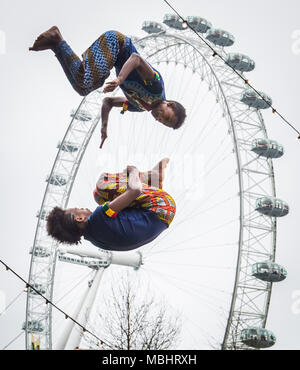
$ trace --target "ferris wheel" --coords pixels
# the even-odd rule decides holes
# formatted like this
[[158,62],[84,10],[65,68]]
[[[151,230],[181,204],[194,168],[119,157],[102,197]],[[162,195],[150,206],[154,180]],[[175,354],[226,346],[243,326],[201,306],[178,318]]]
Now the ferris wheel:
[[[230,66],[242,73],[254,71],[255,63],[250,57],[239,53],[226,53],[226,49],[234,44],[235,38],[229,32],[213,27],[209,21],[197,16],[187,17],[187,22],[221,55],[226,59],[226,63],[213,55],[211,49],[200,39],[175,15],[167,14],[162,23],[145,21],[142,28],[149,34],[142,38],[132,38],[139,51],[164,76],[167,99],[176,99],[186,107],[188,118],[182,130],[174,131],[157,124],[145,113],[131,113],[121,116],[118,111],[111,114],[108,138],[103,150],[99,150],[100,130],[95,130],[100,119],[103,95],[102,88],[87,96],[71,114],[72,118],[64,137],[58,144],[58,152],[47,180],[46,191],[39,211],[29,274],[29,283],[50,300],[64,306],[66,311],[84,325],[97,301],[96,297],[102,289],[109,295],[109,284],[115,284],[125,271],[132,270],[134,278],[151,285],[156,292],[167,299],[170,309],[179,309],[184,317],[182,349],[201,349],[213,344],[215,348],[232,349],[267,348],[275,344],[276,336],[266,328],[273,283],[286,279],[287,270],[275,262],[277,219],[290,213],[288,204],[277,197],[272,160],[283,156],[285,149],[276,141],[269,139],[261,111],[269,107],[270,97],[264,93],[260,95],[248,88]],[[46,230],[46,215],[55,206],[93,206],[91,195],[100,172],[122,170],[128,164],[134,164],[146,170],[152,168],[157,161],[166,156],[172,158],[166,176],[165,187],[177,202],[177,214],[170,228],[155,241],[132,253],[110,253],[88,245],[77,247],[61,247],[48,236]],[[32,334],[39,336],[42,349],[71,349],[80,345],[83,333],[68,320],[63,324],[51,309],[35,291],[29,289],[27,295],[26,320],[23,326],[26,334],[26,348],[30,350]],[[99,282],[106,278],[105,290]]]

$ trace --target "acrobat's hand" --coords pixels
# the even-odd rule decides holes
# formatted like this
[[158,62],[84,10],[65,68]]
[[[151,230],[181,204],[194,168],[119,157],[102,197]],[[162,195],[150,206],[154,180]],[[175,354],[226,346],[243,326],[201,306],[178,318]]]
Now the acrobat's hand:
[[120,79],[118,77],[112,81],[108,82],[107,83],[105,87],[104,88],[103,92],[106,93],[114,91],[121,83]]
[[100,145],[100,149],[102,149],[104,143],[107,137],[107,127],[102,127],[101,132],[101,140],[102,140]]

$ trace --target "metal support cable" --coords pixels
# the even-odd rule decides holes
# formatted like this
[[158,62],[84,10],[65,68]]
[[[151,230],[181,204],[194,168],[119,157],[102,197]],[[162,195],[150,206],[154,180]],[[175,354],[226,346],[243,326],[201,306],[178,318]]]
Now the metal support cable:
[[4,347],[1,349],[4,350],[7,348],[19,338],[24,332],[22,330],[21,333],[20,333],[13,339]]
[[0,318],[5,312],[6,314],[6,312],[9,308],[10,307],[13,305],[22,294],[24,291],[23,289],[10,303],[6,306],[2,312],[0,312]]

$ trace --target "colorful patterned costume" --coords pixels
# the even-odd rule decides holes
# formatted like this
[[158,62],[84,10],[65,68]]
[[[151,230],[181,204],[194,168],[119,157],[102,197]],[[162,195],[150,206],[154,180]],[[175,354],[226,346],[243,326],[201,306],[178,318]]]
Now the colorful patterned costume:
[[[97,89],[103,85],[105,80],[109,76],[111,68],[115,67],[118,76],[124,64],[128,59],[132,53],[138,53],[130,38],[117,31],[107,31],[98,38],[82,55],[83,61],[79,58],[65,41],[61,41],[54,49],[55,54],[63,68],[66,75],[73,87],[79,94],[84,96]],[[146,110],[141,101],[150,104],[158,100],[165,100],[165,93],[163,80],[160,74],[152,67],[156,74],[156,78],[151,81],[144,81],[140,76],[136,70],[132,71],[120,87],[121,87],[129,102],[128,107],[128,111],[142,111]]]
[[[131,203],[129,207],[140,208],[145,208],[155,213],[161,220],[170,225],[176,213],[176,205],[174,199],[167,193],[161,189],[153,186],[149,186],[144,183],[142,183],[143,190],[141,195],[133,202]],[[111,201],[126,191],[128,179],[125,173],[121,173],[113,174],[105,173],[100,176],[100,177],[97,183],[97,187],[94,191],[94,198],[99,205],[101,205],[107,201]]]

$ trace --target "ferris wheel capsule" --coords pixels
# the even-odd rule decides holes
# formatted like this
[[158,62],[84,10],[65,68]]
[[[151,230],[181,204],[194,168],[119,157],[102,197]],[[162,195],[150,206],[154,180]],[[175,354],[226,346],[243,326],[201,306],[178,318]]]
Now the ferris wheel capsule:
[[46,220],[47,214],[46,210],[42,210],[42,211],[39,210],[38,212],[37,210],[36,217],[41,219],[42,220]]
[[165,31],[165,28],[161,23],[153,21],[144,21],[142,25],[142,30],[150,34],[153,34]]
[[184,30],[184,28],[182,25],[183,23],[179,16],[178,16],[174,14],[166,14],[163,19],[163,23],[172,28],[179,30]]
[[210,41],[216,45],[224,47],[232,46],[234,44],[235,40],[234,36],[228,32],[221,29],[211,28],[207,31],[207,33],[206,38]]
[[31,285],[34,289],[33,290],[30,286],[29,290],[29,294],[30,293],[34,295],[40,294],[39,293],[44,295],[46,293],[47,289],[45,285],[37,283],[35,283]]
[[259,349],[268,348],[273,346],[276,342],[276,338],[274,334],[270,331],[263,328],[257,328],[253,327],[246,329],[242,330],[241,335],[241,341],[245,344],[251,347]]
[[24,322],[22,326],[22,330],[25,330],[31,333],[39,332],[43,332],[44,330],[44,325],[40,322],[36,320],[31,320],[33,321],[28,321],[26,326],[26,322]]
[[287,275],[287,271],[284,267],[279,265],[279,264],[268,261],[267,262],[263,262],[257,263],[252,266],[252,276],[256,277],[258,279],[263,281],[275,283],[276,282],[280,282],[286,279]]
[[79,147],[79,145],[78,144],[66,141],[64,142],[59,142],[57,146],[57,148],[62,150],[66,152],[74,153],[74,152],[78,151]]
[[256,204],[256,208],[255,210],[264,215],[272,217],[282,217],[286,216],[289,212],[289,205],[285,202],[279,199],[271,197],[265,197],[257,199]]
[[44,247],[38,246],[34,247],[36,248],[31,248],[29,253],[34,255],[36,257],[40,257],[44,258],[45,257],[49,257],[51,255],[51,251],[48,249]]
[[255,66],[255,62],[249,56],[239,53],[229,53],[226,57],[226,63],[237,70],[241,72],[249,72],[254,70]]
[[90,112],[86,111],[87,110],[79,109],[80,110],[73,109],[71,112],[70,116],[75,119],[86,122],[92,120],[93,117]]
[[64,176],[61,176],[56,174],[52,174],[52,176],[47,176],[46,181],[52,185],[57,186],[62,186],[66,185],[68,181],[67,180]]
[[212,23],[205,19],[197,16],[188,16],[186,19],[186,20],[196,31],[201,33],[205,33],[210,29],[212,28]]
[[255,108],[259,110],[262,109],[266,109],[270,108],[272,104],[272,98],[265,93],[259,91],[260,95],[257,93],[252,89],[246,89],[242,94],[241,101],[247,105],[251,108],[251,107]]
[[268,158],[272,158],[274,159],[282,157],[284,154],[284,149],[282,145],[277,142],[273,140],[267,139],[255,139],[252,143],[252,148],[251,150],[260,156]]

